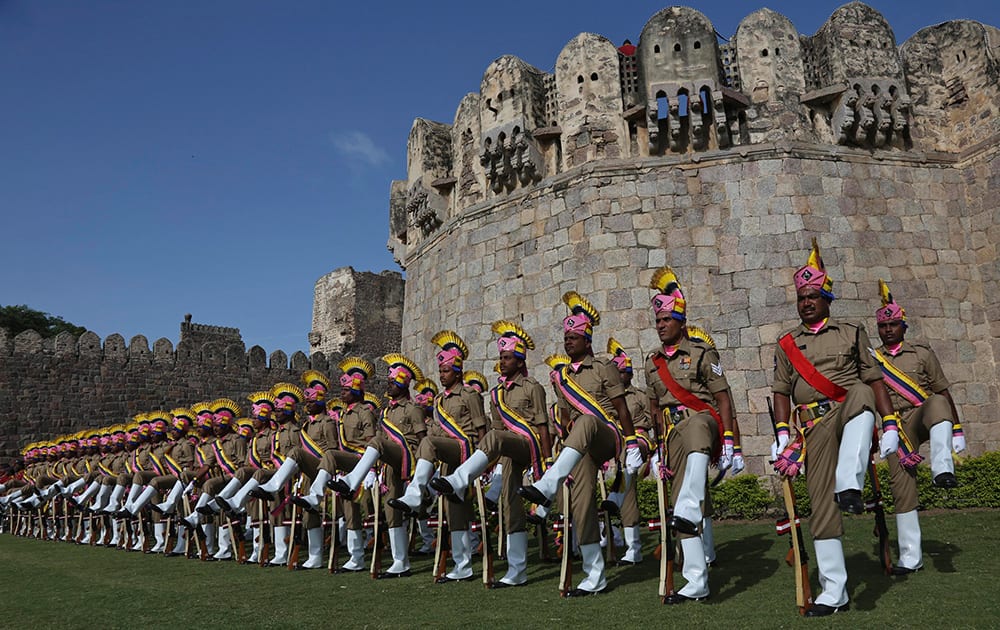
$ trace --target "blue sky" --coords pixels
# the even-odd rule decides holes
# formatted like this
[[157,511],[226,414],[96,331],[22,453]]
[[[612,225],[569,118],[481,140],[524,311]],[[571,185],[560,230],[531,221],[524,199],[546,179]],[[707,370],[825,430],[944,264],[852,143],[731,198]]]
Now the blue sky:
[[[307,352],[314,282],[323,274],[348,264],[359,270],[398,269],[386,249],[389,181],[405,178],[405,142],[415,116],[450,122],[463,94],[477,90],[483,70],[498,56],[512,53],[549,72],[561,48],[580,31],[597,32],[617,42],[629,37],[635,42],[647,18],[668,4],[653,2],[392,2],[208,0],[200,1],[0,0],[0,212],[5,238],[0,250],[0,305],[23,304],[58,315],[105,336],[112,333],[178,340],[180,320],[190,311],[196,322],[240,327],[248,346]],[[1000,4],[993,0],[917,2],[871,2],[891,22],[900,43],[921,27],[964,17],[1000,26]],[[813,34],[840,2],[779,1],[765,5],[788,16],[802,34]],[[741,18],[764,4],[719,1],[702,7],[722,36],[731,36]]]

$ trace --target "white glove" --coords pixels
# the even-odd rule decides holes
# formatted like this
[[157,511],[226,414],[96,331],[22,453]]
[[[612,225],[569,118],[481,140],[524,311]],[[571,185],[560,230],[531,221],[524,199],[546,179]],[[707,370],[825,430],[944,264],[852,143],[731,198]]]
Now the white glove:
[[898,430],[889,430],[887,431],[883,431],[880,441],[880,453],[882,458],[884,459],[891,454],[897,452],[899,445],[899,439]]
[[733,456],[731,472],[733,476],[737,475],[745,469],[745,460],[741,454],[737,454]]
[[378,480],[377,475],[374,470],[370,470],[367,474],[363,482],[363,488],[370,489],[374,487]]
[[633,475],[643,466],[643,459],[641,449],[636,445],[628,448],[626,454],[625,469],[628,474]]
[[966,448],[966,441],[964,435],[954,435],[952,441],[953,449],[955,453],[959,453],[963,452]]
[[778,457],[784,450],[788,443],[788,434],[779,433],[776,441],[772,442],[771,447],[771,461],[776,461]]
[[720,472],[729,469],[732,465],[733,461],[734,449],[733,445],[728,443],[723,445],[722,452],[717,467]]
[[650,475],[656,476],[658,472],[660,462],[659,451],[654,451],[650,458]]

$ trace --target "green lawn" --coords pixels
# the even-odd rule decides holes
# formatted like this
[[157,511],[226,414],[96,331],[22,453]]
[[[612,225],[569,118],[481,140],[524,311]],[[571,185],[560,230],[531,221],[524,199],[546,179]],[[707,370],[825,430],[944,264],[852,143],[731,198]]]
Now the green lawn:
[[[610,568],[608,593],[580,600],[560,600],[557,590],[558,565],[531,564],[529,586],[487,592],[479,582],[439,585],[430,582],[430,559],[415,559],[414,578],[374,582],[366,575],[336,575],[239,566],[232,563],[204,563],[0,535],[0,626],[8,628],[78,627],[83,628],[238,627],[242,628],[335,627],[399,628],[420,627],[595,627],[640,628],[649,624],[724,630],[747,627],[873,627],[908,626],[984,628],[1000,626],[1000,606],[995,579],[1000,573],[1000,511],[922,513],[926,570],[903,579],[884,577],[876,558],[871,516],[846,517],[845,551],[848,565],[851,611],[823,620],[804,620],[796,614],[792,570],[783,563],[788,538],[775,536],[772,522],[716,524],[719,565],[711,571],[712,597],[705,602],[664,608],[656,596],[657,563],[651,555],[655,535],[646,532],[647,559],[640,568]],[[819,591],[814,569],[811,582],[814,593]]]

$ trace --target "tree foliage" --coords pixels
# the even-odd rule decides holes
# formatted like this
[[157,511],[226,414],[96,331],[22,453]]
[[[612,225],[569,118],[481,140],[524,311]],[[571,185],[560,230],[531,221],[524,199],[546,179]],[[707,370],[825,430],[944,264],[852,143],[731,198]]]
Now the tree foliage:
[[63,318],[33,309],[25,305],[17,305],[15,306],[0,306],[0,328],[5,328],[12,337],[26,330],[35,330],[44,338],[52,337],[64,331],[79,336],[88,329],[73,324],[64,320]]

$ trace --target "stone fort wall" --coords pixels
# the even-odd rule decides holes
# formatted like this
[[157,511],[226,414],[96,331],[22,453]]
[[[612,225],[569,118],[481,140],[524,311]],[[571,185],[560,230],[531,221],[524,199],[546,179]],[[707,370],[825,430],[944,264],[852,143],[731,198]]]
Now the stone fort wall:
[[[181,340],[175,348],[170,340],[162,337],[151,346],[143,335],[136,335],[127,344],[122,336],[114,333],[103,340],[90,331],[77,338],[66,332],[45,340],[35,331],[25,331],[12,338],[0,328],[0,464],[17,456],[24,444],[80,430],[128,421],[135,414],[156,409],[168,409],[226,396],[241,403],[248,413],[247,393],[269,388],[279,381],[298,382],[306,369],[317,369],[334,378],[340,375],[336,367],[344,354],[315,352],[308,356],[299,351],[289,356],[280,349],[269,354],[258,345],[246,350],[238,329],[192,324],[189,318],[182,325]],[[386,366],[375,361],[379,355],[360,354],[377,365],[379,376],[371,383],[371,391],[384,392]]]
[[635,47],[616,47],[600,35],[581,34],[565,46],[550,75],[508,55],[488,66],[479,89],[460,101],[453,124],[416,119],[408,141],[408,176],[391,187],[389,247],[407,274],[401,348],[425,366],[434,365],[430,336],[442,327],[457,330],[471,347],[470,367],[490,374],[496,358],[489,325],[498,318],[516,319],[536,338],[532,375],[547,383],[542,358],[561,349],[562,292],[575,288],[594,302],[604,318],[595,332],[596,351],[614,334],[636,357],[655,348],[647,285],[656,267],[673,265],[689,297],[690,320],[714,334],[733,387],[750,472],[762,473],[772,434],[765,410],[777,334],[797,323],[790,275],[806,260],[810,237],[817,236],[835,285],[834,315],[865,321],[873,338],[878,278],[886,279],[912,319],[910,337],[925,339],[937,350],[952,385],[974,453],[1000,448],[1000,425],[993,411],[1000,400],[997,246],[1000,241],[1000,142],[1000,30],[964,20],[928,27],[898,47],[889,24],[872,8],[855,1],[837,10],[815,36],[800,35],[786,18],[763,8],[744,19],[732,41],[719,43],[707,18],[693,9],[672,6],[649,18]]

